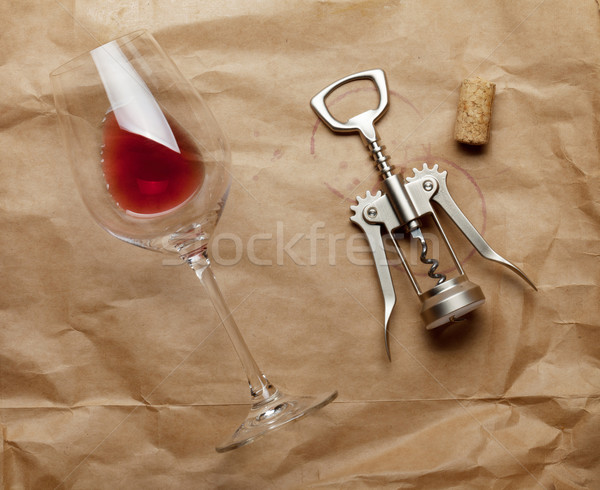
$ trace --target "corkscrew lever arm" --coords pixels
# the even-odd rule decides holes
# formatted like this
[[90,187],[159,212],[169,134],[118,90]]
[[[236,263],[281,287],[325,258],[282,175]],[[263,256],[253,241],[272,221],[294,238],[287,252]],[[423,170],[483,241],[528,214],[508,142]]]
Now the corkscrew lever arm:
[[462,212],[451,196],[447,188],[446,181],[446,172],[443,172],[438,179],[439,187],[432,200],[439,204],[445,212],[474,247],[478,251],[480,255],[489,260],[497,262],[507,267],[518,275],[530,285],[537,292],[537,288],[521,269],[495,252]]
[[389,335],[388,326],[390,317],[396,301],[395,293],[381,234],[381,227],[367,222],[364,217],[364,209],[373,199],[382,197],[380,191],[373,197],[367,190],[367,197],[363,200],[359,200],[358,205],[350,207],[356,212],[350,219],[362,229],[366,236],[372,253],[384,299],[384,335],[386,352],[389,360],[391,361],[391,357],[389,345]]

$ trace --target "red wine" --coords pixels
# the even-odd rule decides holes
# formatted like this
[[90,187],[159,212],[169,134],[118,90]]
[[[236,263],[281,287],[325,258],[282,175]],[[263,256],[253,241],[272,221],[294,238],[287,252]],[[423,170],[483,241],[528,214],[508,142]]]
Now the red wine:
[[189,136],[174,124],[170,125],[180,151],[179,153],[156,141],[120,128],[114,113],[109,112],[104,122],[104,146],[102,150],[102,167],[109,192],[119,207],[130,214],[148,217],[174,209],[189,200],[201,186],[204,178],[204,169],[202,159],[197,147]]

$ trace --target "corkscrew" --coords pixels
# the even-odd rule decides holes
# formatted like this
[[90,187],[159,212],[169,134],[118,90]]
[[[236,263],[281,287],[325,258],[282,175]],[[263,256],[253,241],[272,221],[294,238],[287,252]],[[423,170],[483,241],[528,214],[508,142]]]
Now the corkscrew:
[[[497,262],[509,268],[537,290],[532,281],[516,266],[494,251],[462,212],[449,193],[446,181],[448,172],[439,170],[437,164],[430,168],[425,162],[421,169],[413,169],[414,175],[405,179],[401,173],[393,174],[374,126],[388,108],[388,94],[385,74],[380,68],[354,74],[341,79],[326,87],[311,100],[311,106],[324,123],[334,132],[358,132],[371,155],[382,178],[383,193],[379,190],[374,196],[367,190],[365,198],[357,196],[357,204],[350,207],[354,214],[350,219],[363,230],[372,252],[384,300],[384,330],[386,351],[389,359],[388,323],[396,302],[396,298],[382,235],[383,230],[391,237],[393,246],[422,304],[420,315],[429,330],[458,320],[485,302],[485,297],[480,287],[469,280],[456,255],[440,223],[432,202],[441,208],[450,218],[478,252],[486,259]],[[366,111],[342,123],[329,113],[325,100],[335,90],[346,83],[364,79],[373,81],[379,93],[379,106],[375,109]],[[430,255],[426,239],[422,230],[424,220],[432,220],[449,253],[458,275],[451,278],[439,270],[439,261]],[[397,239],[399,233],[412,237],[420,247],[419,260],[428,267],[427,276],[436,282],[427,291],[419,284]]]

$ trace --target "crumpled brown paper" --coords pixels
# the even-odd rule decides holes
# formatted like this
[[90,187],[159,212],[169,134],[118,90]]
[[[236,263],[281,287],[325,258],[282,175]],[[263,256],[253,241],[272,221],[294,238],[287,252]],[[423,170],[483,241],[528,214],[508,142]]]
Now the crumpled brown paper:
[[[600,486],[599,261],[598,80],[600,25],[595,1],[456,2],[390,1],[143,2],[59,0],[11,2],[2,6],[1,65],[1,171],[0,419],[3,440],[0,479],[3,488],[537,488],[580,489]],[[207,100],[231,140],[234,160],[232,192],[212,246],[218,280],[254,355],[272,381],[294,393],[315,393],[338,388],[339,399],[318,413],[231,453],[217,454],[213,447],[231,433],[246,413],[248,395],[242,370],[201,286],[187,268],[162,265],[164,257],[116,241],[93,223],[76,193],[58,133],[48,74],[57,65],[114,37],[141,27],[148,28]],[[407,173],[425,160],[448,171],[449,191],[493,247],[527,271],[540,290],[535,293],[507,270],[472,254],[470,246],[448,222],[447,231],[470,278],[482,287],[488,301],[463,324],[432,332],[425,331],[418,317],[418,301],[401,270],[392,273],[399,300],[390,325],[393,363],[386,361],[382,333],[383,303],[361,233],[348,221],[352,199],[377,186],[377,177],[357,136],[337,137],[319,123],[307,104],[316,92],[340,77],[377,66],[387,71],[391,107],[377,127],[394,165]],[[497,84],[490,144],[477,151],[453,143],[452,132],[460,80],[477,74]],[[341,98],[338,110],[357,111],[351,95],[370,95],[362,88]]]

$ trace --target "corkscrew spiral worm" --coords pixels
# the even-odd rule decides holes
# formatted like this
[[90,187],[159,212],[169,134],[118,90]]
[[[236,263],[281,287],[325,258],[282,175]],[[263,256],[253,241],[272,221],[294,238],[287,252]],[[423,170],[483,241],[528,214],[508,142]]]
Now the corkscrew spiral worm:
[[434,279],[437,279],[437,285],[442,284],[446,279],[446,275],[439,273],[435,272],[439,265],[439,261],[435,259],[431,258],[427,258],[428,247],[425,239],[419,236],[418,238],[421,244],[421,250],[420,259],[422,263],[427,264],[431,266],[428,272],[428,276]]

